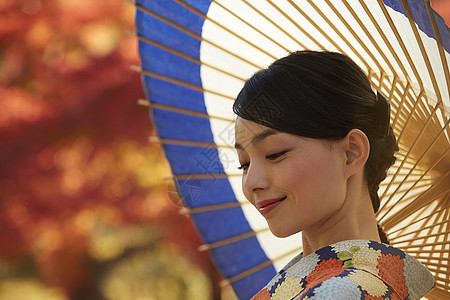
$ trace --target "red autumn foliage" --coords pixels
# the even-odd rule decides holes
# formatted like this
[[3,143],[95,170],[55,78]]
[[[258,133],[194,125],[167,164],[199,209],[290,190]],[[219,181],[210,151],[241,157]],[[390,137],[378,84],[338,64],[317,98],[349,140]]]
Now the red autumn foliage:
[[129,70],[130,65],[139,64],[135,38],[124,34],[125,29],[133,30],[133,7],[121,0],[101,1],[76,1],[4,0],[0,5],[0,192],[0,260],[12,263],[30,260],[35,264],[38,272],[46,282],[62,287],[71,294],[91,284],[93,274],[89,249],[91,231],[98,222],[105,222],[113,226],[125,226],[135,224],[145,224],[157,227],[163,240],[181,245],[185,254],[205,268],[209,263],[208,256],[196,253],[200,241],[188,219],[177,214],[178,208],[167,198],[167,184],[162,178],[168,170],[163,160],[159,146],[148,143],[147,139],[153,132],[147,108],[136,106],[136,100],[144,96],[139,75]]

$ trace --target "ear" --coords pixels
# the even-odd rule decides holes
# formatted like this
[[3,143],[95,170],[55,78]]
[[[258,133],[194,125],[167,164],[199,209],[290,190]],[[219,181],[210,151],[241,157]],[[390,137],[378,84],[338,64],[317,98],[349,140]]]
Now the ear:
[[368,158],[370,151],[370,144],[368,139],[365,133],[358,129],[353,129],[349,132],[348,132],[344,139],[344,144],[346,156],[346,172],[347,178],[357,173],[364,168],[364,166]]

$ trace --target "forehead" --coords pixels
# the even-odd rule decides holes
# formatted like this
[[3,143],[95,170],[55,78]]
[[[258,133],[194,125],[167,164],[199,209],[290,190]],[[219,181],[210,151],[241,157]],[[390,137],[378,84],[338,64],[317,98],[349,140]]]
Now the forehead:
[[267,130],[274,130],[266,126],[239,117],[236,119],[235,126],[235,132],[236,140],[245,136],[253,136]]
[[240,118],[238,118],[235,125],[235,129],[236,141],[235,148],[240,150],[244,150],[248,145],[253,144],[257,144],[269,136],[278,134],[277,131],[266,126],[258,124],[257,123]]

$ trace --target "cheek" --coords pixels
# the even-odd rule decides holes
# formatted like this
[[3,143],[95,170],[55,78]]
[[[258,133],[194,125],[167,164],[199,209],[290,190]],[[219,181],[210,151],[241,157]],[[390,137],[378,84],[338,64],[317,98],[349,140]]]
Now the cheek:
[[341,198],[342,193],[345,183],[340,175],[340,168],[335,161],[327,159],[327,156],[313,156],[300,162],[300,161],[287,167],[287,171],[280,180],[286,182],[291,189],[291,192],[295,193],[296,199],[304,199],[306,203],[302,203],[302,207],[304,205],[312,209],[319,208],[327,204],[331,204],[330,201],[335,201]]

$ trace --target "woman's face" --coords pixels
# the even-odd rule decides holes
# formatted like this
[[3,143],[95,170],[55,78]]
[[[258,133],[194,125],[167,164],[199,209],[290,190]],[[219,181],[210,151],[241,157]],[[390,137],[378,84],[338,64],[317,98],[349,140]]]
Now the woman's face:
[[273,234],[280,237],[285,237],[303,230],[319,230],[324,229],[332,223],[333,216],[338,213],[344,202],[346,194],[346,178],[344,172],[346,161],[345,152],[339,142],[326,142],[322,140],[305,138],[290,134],[276,131],[270,128],[238,117],[236,124],[236,147],[243,172],[242,182],[244,195],[260,212],[266,219]]

